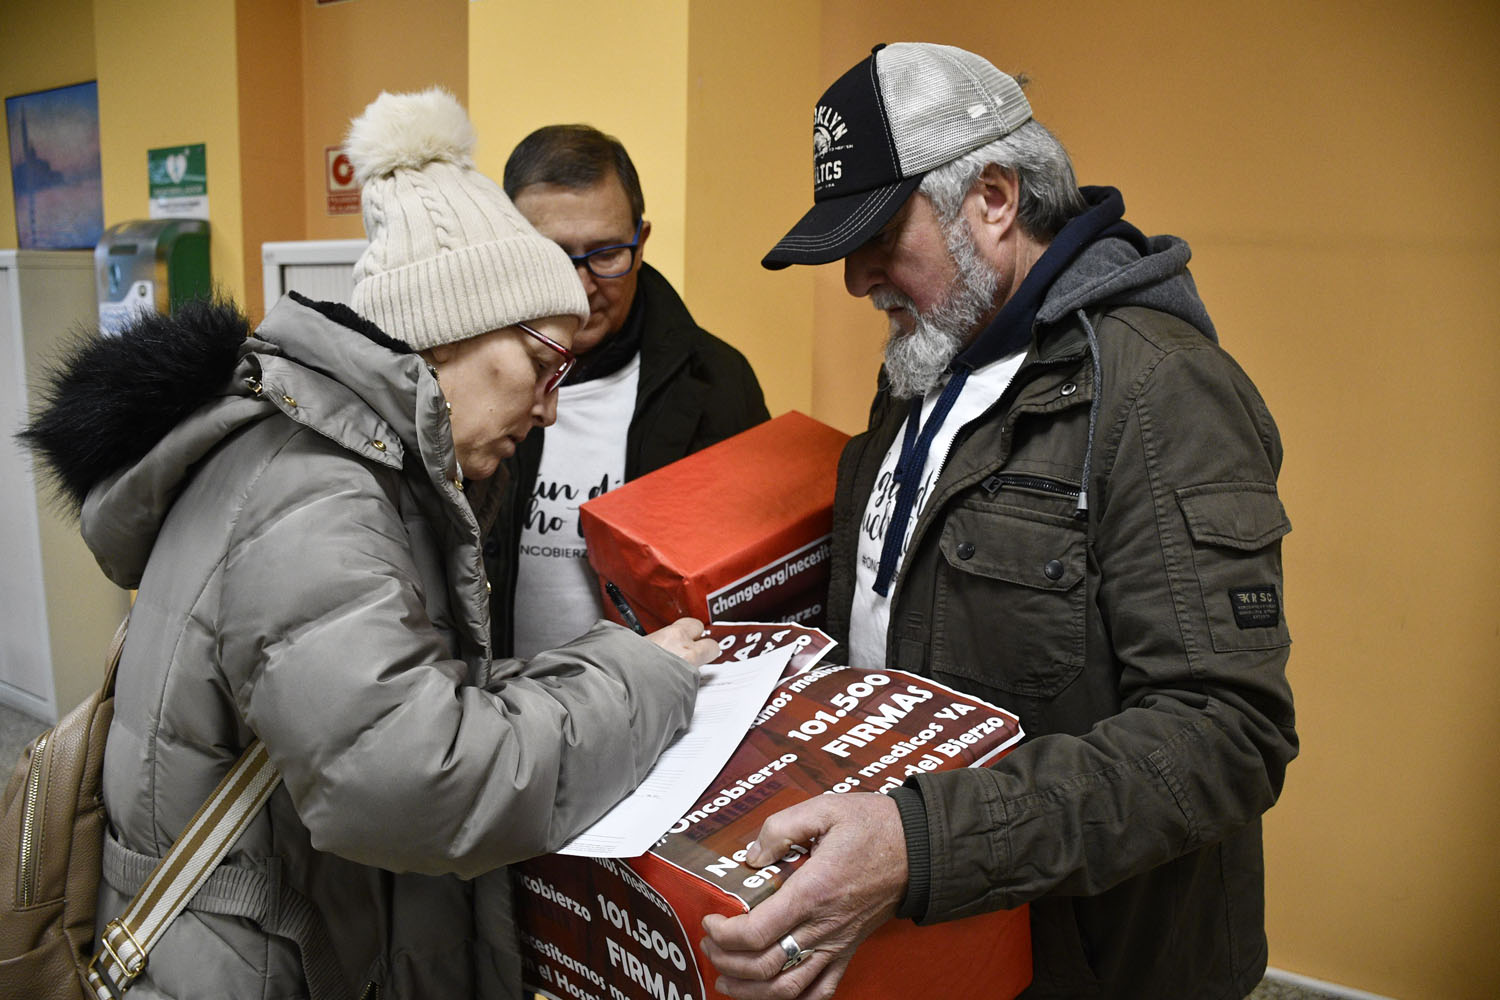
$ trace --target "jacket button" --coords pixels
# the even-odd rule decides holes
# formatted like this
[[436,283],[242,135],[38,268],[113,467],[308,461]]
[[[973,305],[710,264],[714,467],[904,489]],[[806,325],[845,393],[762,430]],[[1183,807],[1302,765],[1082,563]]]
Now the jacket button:
[[1065,568],[1061,561],[1055,559],[1047,562],[1043,568],[1044,575],[1051,580],[1055,581],[1059,580],[1064,576]]
[[1077,391],[1077,384],[1069,382],[1060,387],[1060,394],[1063,396],[1069,396],[1073,394]]
[[976,552],[976,547],[974,543],[966,541],[960,543],[957,547],[957,554],[960,559],[967,560],[971,558]]

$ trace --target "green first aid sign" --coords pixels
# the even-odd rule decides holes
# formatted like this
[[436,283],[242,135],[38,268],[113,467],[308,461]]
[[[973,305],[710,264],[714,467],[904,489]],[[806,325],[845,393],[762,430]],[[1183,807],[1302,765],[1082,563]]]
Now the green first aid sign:
[[198,196],[207,194],[205,143],[148,150],[148,173],[151,198]]
[[206,154],[205,144],[199,143],[148,150],[148,176],[151,218],[177,217],[208,218]]

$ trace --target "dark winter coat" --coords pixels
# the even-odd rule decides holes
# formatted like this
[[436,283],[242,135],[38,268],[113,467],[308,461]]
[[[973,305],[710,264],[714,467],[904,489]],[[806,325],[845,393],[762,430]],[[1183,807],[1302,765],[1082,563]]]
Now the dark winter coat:
[[[642,263],[635,301],[624,326],[640,342],[640,373],[635,404],[627,432],[625,478],[630,481],[769,419],[760,384],[742,353],[698,326],[674,289],[658,271]],[[495,583],[492,606],[497,654],[512,653],[511,609],[514,605],[518,552],[528,502],[540,464],[544,434],[539,429],[527,437],[510,463],[510,488],[500,518],[485,542],[486,567]]]
[[[1054,281],[1037,314],[1024,364],[1000,400],[958,436],[916,524],[892,596],[887,652],[889,665],[937,679],[1017,712],[1027,735],[1023,744],[991,767],[921,775],[898,790],[914,877],[902,912],[928,923],[1030,902],[1036,974],[1026,997],[1239,998],[1250,992],[1266,967],[1260,815],[1275,802],[1298,744],[1285,668],[1290,642],[1282,606],[1281,538],[1290,528],[1275,488],[1282,452],[1275,424],[1251,381],[1217,343],[1188,273],[1186,244],[1119,226],[1087,246]],[[880,394],[867,431],[851,441],[841,459],[833,541],[830,631],[847,635],[859,524],[882,458],[902,427],[908,406]]]

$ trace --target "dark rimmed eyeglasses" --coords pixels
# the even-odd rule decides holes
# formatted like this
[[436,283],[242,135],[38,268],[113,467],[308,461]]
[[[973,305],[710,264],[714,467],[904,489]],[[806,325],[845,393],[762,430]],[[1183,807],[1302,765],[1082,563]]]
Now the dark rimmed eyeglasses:
[[524,323],[515,323],[517,327],[558,354],[561,360],[557,364],[556,370],[545,376],[544,395],[553,392],[575,365],[577,358],[569,349]]
[[568,255],[575,267],[582,266],[597,278],[618,278],[628,274],[634,263],[635,252],[639,245],[644,218],[638,220],[631,242],[602,247],[580,255]]

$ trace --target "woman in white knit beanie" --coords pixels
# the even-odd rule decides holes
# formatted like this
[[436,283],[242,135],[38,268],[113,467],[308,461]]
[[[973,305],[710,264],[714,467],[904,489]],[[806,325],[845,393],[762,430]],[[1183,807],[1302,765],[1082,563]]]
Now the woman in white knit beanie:
[[81,532],[102,568],[119,586],[139,589],[119,670],[103,775],[109,821],[96,930],[121,914],[159,858],[251,740],[260,739],[282,780],[193,901],[157,938],[148,959],[110,972],[142,997],[521,997],[522,985],[506,863],[558,849],[633,788],[691,716],[701,666],[717,649],[688,618],[645,638],[604,621],[570,644],[525,661],[492,659],[489,600],[481,549],[502,461],[531,427],[551,422],[572,335],[589,310],[581,285],[564,251],[538,235],[472,162],[473,127],[451,94],[381,95],[353,125],[348,146],[362,182],[369,248],[357,264],[353,308],[287,295],[254,331],[231,305],[200,303],[140,320],[117,337],[91,338],[65,364],[26,436],[80,512]]
[[[556,386],[573,362],[569,349],[574,331],[588,316],[587,299],[573,265],[558,246],[536,232],[497,184],[473,168],[474,130],[464,110],[448,92],[435,88],[416,94],[383,94],[352,123],[345,146],[362,189],[362,209],[369,245],[354,267],[353,308],[389,335],[419,351],[437,370],[453,409],[453,432],[464,477],[486,480],[533,426],[555,421]],[[545,373],[539,393],[530,391],[537,372]]]

